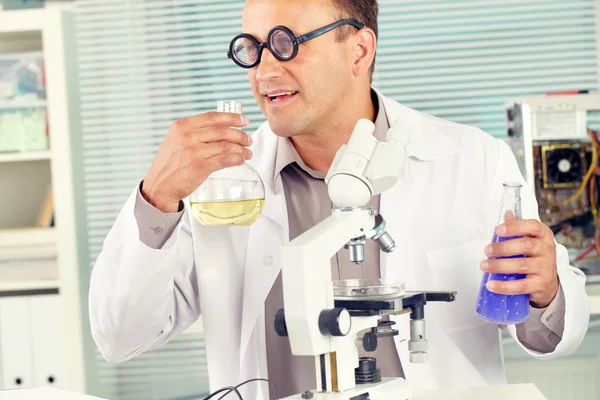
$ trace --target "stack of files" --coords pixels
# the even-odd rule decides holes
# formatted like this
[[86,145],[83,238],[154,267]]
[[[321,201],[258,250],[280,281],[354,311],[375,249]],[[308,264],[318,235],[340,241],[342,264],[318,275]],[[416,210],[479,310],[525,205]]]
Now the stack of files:
[[57,278],[57,256],[55,228],[29,228],[25,229],[0,230],[0,291],[7,291],[55,288]]

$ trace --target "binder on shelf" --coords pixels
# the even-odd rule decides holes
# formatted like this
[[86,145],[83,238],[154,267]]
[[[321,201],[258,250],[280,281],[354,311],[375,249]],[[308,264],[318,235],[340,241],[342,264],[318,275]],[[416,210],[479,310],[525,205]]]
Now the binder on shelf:
[[49,227],[54,226],[54,202],[53,189],[51,185],[47,188],[47,193],[38,217],[37,222],[38,227]]
[[33,383],[35,387],[47,386],[51,386],[59,388],[66,388],[65,375],[63,371],[62,359],[61,355],[63,348],[61,341],[63,336],[60,329],[63,320],[60,307],[60,301],[58,295],[36,295],[34,296],[29,296],[29,308],[31,321],[30,326],[31,332],[30,336],[32,340],[31,345],[31,350],[33,358]]
[[32,387],[34,386],[34,381],[32,365],[32,357],[30,337],[31,330],[30,325],[30,319],[28,301],[28,297],[2,297],[0,300],[0,360],[2,375],[2,389],[14,389]]

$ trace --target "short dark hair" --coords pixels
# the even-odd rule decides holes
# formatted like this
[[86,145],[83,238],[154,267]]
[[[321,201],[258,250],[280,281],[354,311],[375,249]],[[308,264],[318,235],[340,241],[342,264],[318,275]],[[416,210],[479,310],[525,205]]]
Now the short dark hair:
[[[378,0],[331,0],[331,2],[337,12],[339,12],[338,19],[342,19],[346,18],[355,19],[374,31],[377,40],[378,38],[378,19],[379,9]],[[337,37],[338,42],[346,40],[355,28],[347,26],[338,30]],[[374,71],[375,57],[371,66],[371,77]]]

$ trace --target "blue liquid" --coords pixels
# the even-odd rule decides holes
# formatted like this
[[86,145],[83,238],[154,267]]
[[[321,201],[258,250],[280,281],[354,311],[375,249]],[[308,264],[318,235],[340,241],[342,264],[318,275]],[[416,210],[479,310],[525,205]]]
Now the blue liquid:
[[[526,275],[518,274],[498,274],[484,273],[480,289],[476,312],[482,318],[490,322],[502,324],[515,324],[520,323],[526,320],[529,314],[529,294],[509,295],[499,294],[490,292],[486,287],[486,283],[491,280],[504,281],[510,281],[524,279]],[[492,241],[494,243],[515,239],[520,237],[499,237],[494,234]],[[524,255],[507,257],[500,257],[497,259],[510,258],[523,258]]]

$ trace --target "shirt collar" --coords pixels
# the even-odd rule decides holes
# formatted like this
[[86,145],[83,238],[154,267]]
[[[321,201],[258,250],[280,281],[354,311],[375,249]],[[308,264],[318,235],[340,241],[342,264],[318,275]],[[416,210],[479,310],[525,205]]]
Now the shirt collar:
[[[274,182],[283,170],[289,166],[295,164],[314,178],[319,179],[324,179],[328,173],[317,171],[310,168],[306,165],[298,153],[290,139],[286,137],[279,137],[278,140],[274,178]],[[377,111],[374,135],[377,140],[381,141],[385,140],[387,132],[389,128],[389,124],[385,109],[383,102],[380,96],[376,91],[372,90],[371,95]]]

